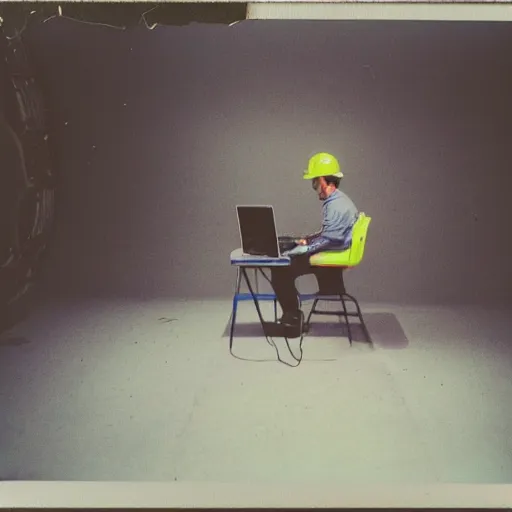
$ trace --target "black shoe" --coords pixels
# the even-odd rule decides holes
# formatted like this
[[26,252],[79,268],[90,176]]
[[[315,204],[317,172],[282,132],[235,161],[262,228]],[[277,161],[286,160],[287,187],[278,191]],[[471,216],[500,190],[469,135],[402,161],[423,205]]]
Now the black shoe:
[[284,312],[280,320],[279,319],[279,324],[288,327],[293,327],[299,325],[301,321],[302,317],[302,312],[300,311],[286,311],[288,312]]
[[284,333],[286,337],[291,338],[300,337],[304,331],[303,313],[299,310],[300,311],[285,312],[279,321],[279,325],[284,329]]

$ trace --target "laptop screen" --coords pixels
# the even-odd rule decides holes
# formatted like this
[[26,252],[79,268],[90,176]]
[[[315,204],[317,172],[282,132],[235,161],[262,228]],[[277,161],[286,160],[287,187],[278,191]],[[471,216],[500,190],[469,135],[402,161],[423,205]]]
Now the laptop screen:
[[237,206],[237,211],[243,252],[247,254],[274,257],[279,257],[279,252],[273,207],[269,206]]

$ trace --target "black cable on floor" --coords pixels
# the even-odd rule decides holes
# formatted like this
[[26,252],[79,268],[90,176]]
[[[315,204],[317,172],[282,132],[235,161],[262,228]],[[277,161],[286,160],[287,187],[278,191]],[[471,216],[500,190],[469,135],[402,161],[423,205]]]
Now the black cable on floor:
[[[299,346],[300,354],[299,358],[295,357],[288,341],[288,337],[284,336],[285,342],[292,357],[296,362],[298,364],[291,364],[281,359],[277,346],[271,336],[269,337],[265,331],[264,332],[267,343],[275,349],[277,357],[277,361],[290,367],[296,368],[301,364],[303,357],[303,346],[302,348],[304,337],[304,314],[301,310],[301,321],[300,326],[301,334],[299,342]],[[255,362],[271,362],[268,360],[259,360],[257,361],[245,359],[235,355],[230,345],[230,352],[233,357],[240,360]],[[257,302],[255,299],[255,304],[263,329],[264,329],[264,322]],[[254,298],[254,293],[246,274],[244,276],[247,285]],[[271,281],[265,273],[262,268],[257,268],[268,282],[272,285]],[[329,362],[333,360],[325,360]]]
[[[298,367],[302,361],[303,357],[303,350],[302,346],[304,337],[303,326],[304,328],[304,314],[301,310],[301,322],[300,326],[301,330],[301,335],[300,339],[299,344],[300,355],[298,359],[295,356],[292,351],[287,337],[284,336],[285,341],[289,351],[292,357],[297,363],[296,365],[292,365],[284,361],[280,357],[279,352],[275,343],[271,336],[271,343],[269,343],[269,337],[265,334],[268,343],[275,349],[277,356],[277,360],[283,364],[292,367]],[[263,276],[268,282],[272,286],[271,280],[270,279],[263,270],[262,267],[258,269]]]
[[[277,356],[277,361],[290,367],[294,368],[298,367],[301,363],[303,358],[303,350],[302,346],[304,338],[303,325],[304,327],[304,314],[305,313],[301,312],[302,317],[301,320],[301,334],[299,342],[299,346],[300,354],[299,358],[295,357],[289,343],[288,338],[284,336],[285,341],[289,351],[292,357],[296,362],[298,364],[291,364],[281,359],[278,349],[272,337],[268,335],[264,332],[267,343],[274,348]],[[232,348],[230,348],[230,354],[235,358],[243,361],[254,362],[273,362],[273,360],[254,360],[242,358],[234,354]]]

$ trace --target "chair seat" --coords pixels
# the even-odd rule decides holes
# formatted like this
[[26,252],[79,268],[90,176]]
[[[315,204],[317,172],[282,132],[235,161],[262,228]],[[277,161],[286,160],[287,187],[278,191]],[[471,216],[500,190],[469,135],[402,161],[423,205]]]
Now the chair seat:
[[311,266],[326,266],[341,267],[345,267],[349,266],[350,262],[350,249],[342,251],[326,251],[315,254],[311,256],[310,261]]

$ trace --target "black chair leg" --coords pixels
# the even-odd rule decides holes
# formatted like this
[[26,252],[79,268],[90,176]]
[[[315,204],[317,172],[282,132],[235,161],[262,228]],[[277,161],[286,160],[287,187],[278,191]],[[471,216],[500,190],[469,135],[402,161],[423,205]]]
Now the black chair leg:
[[345,320],[346,322],[348,335],[349,343],[352,347],[352,337],[351,326],[347,309],[344,298],[343,299],[343,294],[340,294],[340,298],[343,308]]
[[343,309],[346,324],[347,328],[348,338],[351,346],[353,341],[351,327],[348,311],[344,298],[346,294],[346,290],[344,282],[344,269],[340,269],[339,274],[339,290],[338,292]]
[[311,318],[314,313],[315,313],[315,309],[317,304],[320,299],[319,298],[315,298],[311,309],[307,319],[306,322],[305,327],[309,332]]
[[345,293],[344,296],[348,298],[355,304],[358,317],[362,327],[367,343],[372,344],[372,340],[366,325],[357,299],[349,294]]
[[366,339],[366,342],[372,344],[373,342],[363,317],[363,315],[359,306],[359,303],[356,298],[351,295],[347,293],[343,294],[356,306],[357,316],[359,318],[359,322],[361,322],[361,326],[363,329],[364,335]]
[[[372,344],[371,338],[363,317],[358,301],[351,295],[347,293],[345,288],[343,270],[339,271],[339,282],[336,291],[336,284],[332,281],[332,289],[329,285],[325,290],[319,290],[317,298],[316,297],[306,322],[306,328],[309,330],[312,315],[317,313],[320,314],[329,314],[331,313],[317,311],[316,307],[319,301],[323,300],[324,295],[327,297],[338,296],[341,302],[344,311],[337,313],[333,313],[344,317],[347,327],[348,338],[351,346],[353,344],[352,327],[349,317],[358,315],[357,316],[361,324],[367,343]],[[347,299],[355,304],[357,312],[356,314],[348,312],[347,304],[346,303]]]

